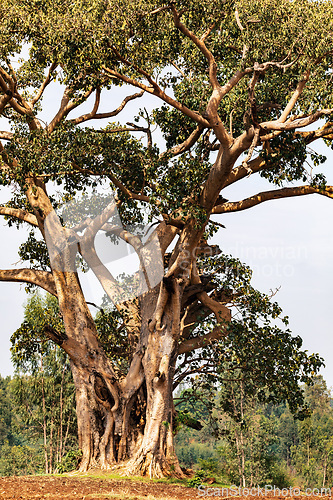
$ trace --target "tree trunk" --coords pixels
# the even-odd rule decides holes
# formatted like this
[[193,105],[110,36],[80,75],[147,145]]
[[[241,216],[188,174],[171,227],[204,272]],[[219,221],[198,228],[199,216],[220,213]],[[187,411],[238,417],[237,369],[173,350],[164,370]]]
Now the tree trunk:
[[80,466],[82,472],[94,466],[106,469],[117,464],[125,467],[124,472],[143,475],[148,474],[152,477],[160,477],[168,475],[183,475],[174,452],[173,437],[173,408],[172,389],[177,347],[176,334],[179,328],[179,319],[175,315],[179,309],[171,297],[166,305],[163,317],[163,328],[149,330],[148,326],[154,312],[159,291],[150,292],[141,300],[145,314],[141,329],[141,335],[126,378],[119,379],[97,338],[95,325],[75,277],[72,274],[70,287],[66,276],[66,287],[60,286],[58,290],[59,305],[64,319],[66,335],[64,338],[52,338],[69,354],[76,393],[79,446],[83,454]]
[[96,466],[105,469],[109,468],[113,465],[127,459],[135,453],[139,447],[143,437],[145,402],[145,395],[142,387],[129,402],[120,397],[118,402],[115,401],[109,388],[109,383],[100,372],[93,369],[87,370],[84,366],[79,367],[72,364],[73,376],[76,388],[77,411],[79,446],[83,454],[80,470],[85,471],[90,467]]
[[167,303],[164,305],[162,323],[149,328],[154,310],[150,305],[157,302],[157,293],[155,289],[155,299],[153,301],[154,294],[150,293],[142,302],[142,330],[147,330],[142,336],[147,339],[147,347],[142,361],[147,392],[147,399],[146,422],[142,443],[136,454],[129,462],[127,466],[127,471],[132,474],[148,475],[152,477],[161,477],[172,475],[179,477],[184,476],[175,453],[173,438],[174,411],[172,391],[177,354],[179,323],[179,295],[173,290],[169,289]]

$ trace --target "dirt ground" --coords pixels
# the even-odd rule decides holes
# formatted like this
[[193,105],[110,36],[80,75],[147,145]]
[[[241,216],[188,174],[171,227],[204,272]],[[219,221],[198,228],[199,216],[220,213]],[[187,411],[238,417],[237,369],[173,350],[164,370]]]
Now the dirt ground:
[[183,500],[191,500],[198,498],[196,489],[171,484],[142,482],[136,481],[70,477],[64,477],[26,476],[24,477],[0,477],[0,500],[111,500],[172,500],[176,499]]
[[327,500],[333,497],[315,496],[305,496],[297,497],[283,496],[255,497],[246,497],[242,498],[238,496],[228,497],[217,496],[212,489],[207,496],[199,496],[196,488],[188,488],[180,485],[161,483],[143,482],[132,480],[121,480],[86,477],[66,477],[28,476],[26,477],[0,477],[0,500],[116,500],[192,500],[202,498],[220,498],[224,500],[260,500],[290,500],[294,498],[300,500]]

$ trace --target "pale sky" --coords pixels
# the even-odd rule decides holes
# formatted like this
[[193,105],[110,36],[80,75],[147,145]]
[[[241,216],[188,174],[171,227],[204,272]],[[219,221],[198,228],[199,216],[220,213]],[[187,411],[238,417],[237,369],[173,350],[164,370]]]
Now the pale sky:
[[[330,321],[332,296],[331,285],[333,281],[333,200],[319,195],[311,195],[303,197],[271,201],[242,212],[220,216],[216,219],[225,225],[227,229],[221,229],[214,240],[224,252],[233,254],[252,267],[254,274],[253,283],[260,291],[267,292],[271,289],[281,288],[274,298],[283,307],[284,313],[290,317],[290,327],[295,335],[300,335],[304,341],[303,347],[311,352],[317,352],[325,359],[326,367],[322,372],[329,386],[333,386],[333,367],[330,362],[330,355],[333,344]],[[0,352],[0,372],[1,376],[12,375],[13,369],[10,360],[10,336],[19,327],[23,317],[23,305],[27,298],[22,284],[0,282],[0,304],[2,348]],[[17,231],[13,228],[9,229],[1,217],[0,222],[0,265],[1,269],[10,268],[19,260],[17,249],[23,238],[20,234],[23,230]],[[272,189],[272,185],[254,174],[224,191],[223,195],[231,201],[235,201],[264,190]],[[49,90],[45,102],[48,112],[40,115],[44,121],[48,121],[58,106],[59,93]],[[333,153],[328,149],[329,157],[326,168],[329,183],[333,185],[333,176],[332,169]],[[119,99],[108,99],[102,111],[110,111],[119,105]],[[127,109],[118,118],[123,122],[132,121],[133,117]],[[137,107],[145,105],[149,108],[153,107],[151,98],[137,102]],[[4,189],[0,189],[0,204],[8,200],[8,192]],[[116,92],[126,96],[130,92],[120,89]],[[17,267],[23,267],[19,262]]]

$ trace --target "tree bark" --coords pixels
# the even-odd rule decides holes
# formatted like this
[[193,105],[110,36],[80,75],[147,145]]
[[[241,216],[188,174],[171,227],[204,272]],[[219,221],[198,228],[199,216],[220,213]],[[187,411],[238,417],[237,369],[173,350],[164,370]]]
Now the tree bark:
[[178,347],[179,319],[179,296],[175,290],[169,290],[167,302],[164,308],[161,326],[149,330],[149,326],[152,316],[152,309],[151,304],[157,303],[157,290],[142,300],[142,325],[143,337],[147,339],[147,347],[142,361],[147,392],[147,399],[146,422],[142,443],[136,454],[127,465],[127,471],[132,474],[148,475],[152,477],[161,477],[172,475],[179,477],[184,476],[175,453],[173,440],[174,410],[172,392],[174,374]]
[[159,292],[155,290],[146,294],[141,300],[141,308],[143,315],[140,335],[128,373],[125,378],[118,378],[97,337],[96,328],[82,293],[75,273],[54,273],[60,308],[64,321],[66,334],[64,338],[52,338],[69,354],[76,392],[79,447],[83,454],[79,470],[85,471],[91,467],[109,468],[116,465],[123,466],[126,473],[163,477],[167,475],[183,475],[174,451],[173,438],[173,406],[172,389],[178,344],[179,316],[178,294],[170,293],[163,315],[163,325],[161,329],[155,328],[149,331],[149,324],[155,310]]

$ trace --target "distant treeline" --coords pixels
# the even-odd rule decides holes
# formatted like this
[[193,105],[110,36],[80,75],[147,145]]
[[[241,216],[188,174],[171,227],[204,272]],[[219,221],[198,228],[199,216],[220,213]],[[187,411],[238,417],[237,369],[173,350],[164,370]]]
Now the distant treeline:
[[[221,392],[217,395],[216,406],[214,420],[204,423],[203,428],[199,431],[182,426],[176,438],[176,447],[178,458],[183,466],[203,470],[226,483],[249,487],[257,485],[275,485],[279,487],[294,486],[303,487],[332,487],[333,480],[333,400],[323,378],[318,375],[312,387],[304,386],[305,400],[309,409],[309,416],[301,420],[295,419],[286,404],[261,404],[257,399],[242,395],[241,387],[234,384],[228,394]],[[204,415],[205,402],[192,398],[186,399],[178,406],[187,414],[195,417],[199,420]]]

